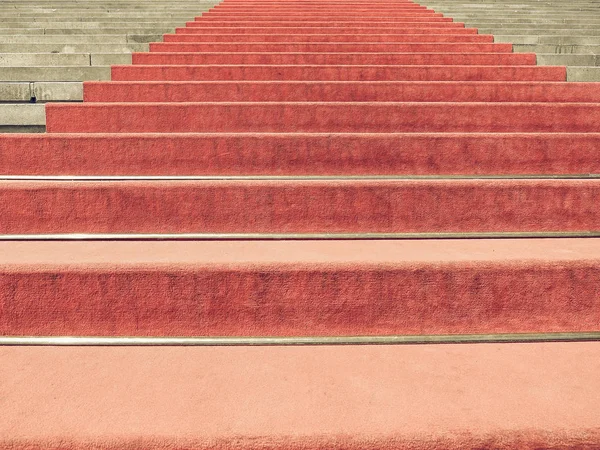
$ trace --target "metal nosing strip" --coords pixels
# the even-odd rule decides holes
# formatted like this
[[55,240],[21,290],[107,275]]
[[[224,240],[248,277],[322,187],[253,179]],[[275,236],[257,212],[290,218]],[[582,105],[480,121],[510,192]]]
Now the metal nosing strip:
[[409,240],[452,239],[495,239],[572,238],[600,238],[600,230],[594,231],[552,232],[476,232],[454,233],[450,232],[422,233],[155,233],[69,233],[47,234],[0,234],[0,241],[164,241],[203,240],[207,241],[226,240],[262,240],[266,241],[275,240]]
[[294,346],[309,345],[313,346],[324,345],[409,345],[430,344],[523,343],[600,341],[600,332],[584,332],[582,333],[542,333],[508,334],[456,335],[404,335],[370,336],[301,337],[130,337],[121,337],[45,336],[41,337],[25,336],[0,336],[0,346]]

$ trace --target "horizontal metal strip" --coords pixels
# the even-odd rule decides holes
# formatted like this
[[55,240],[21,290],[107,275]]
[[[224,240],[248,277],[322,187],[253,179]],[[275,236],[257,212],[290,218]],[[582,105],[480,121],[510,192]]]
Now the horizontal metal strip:
[[219,240],[382,240],[405,239],[493,239],[538,238],[595,238],[600,237],[600,229],[591,231],[579,231],[565,232],[561,231],[547,232],[494,232],[446,233],[441,232],[431,233],[208,233],[122,234],[99,233],[33,234],[0,234],[0,241],[145,241],[202,240],[210,241]]
[[524,343],[545,342],[600,341],[600,332],[587,332],[585,333],[547,333],[513,334],[455,335],[422,335],[358,336],[310,337],[71,337],[67,336],[55,337],[28,337],[8,336],[0,337],[0,346],[281,346],[304,345],[384,345],[437,344],[484,343]]
[[294,176],[272,176],[268,175],[232,176],[197,176],[193,175],[173,176],[169,175],[165,176],[86,176],[54,175],[0,175],[0,181],[239,181],[297,181],[358,180],[435,180],[458,179],[482,179],[486,180],[505,179],[509,180],[514,179],[523,180],[530,179],[534,180],[553,179],[600,179],[600,174],[593,174],[586,173],[582,174],[541,175],[529,174],[507,175],[361,175],[335,175],[313,176],[304,175]]

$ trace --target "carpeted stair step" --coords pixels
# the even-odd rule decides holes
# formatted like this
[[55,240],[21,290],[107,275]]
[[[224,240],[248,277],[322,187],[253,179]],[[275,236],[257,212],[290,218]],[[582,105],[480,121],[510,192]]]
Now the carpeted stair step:
[[308,35],[304,34],[296,35],[250,35],[246,34],[234,35],[229,34],[225,35],[176,34],[166,34],[162,37],[164,42],[186,42],[229,43],[242,42],[250,45],[254,44],[271,42],[276,43],[336,43],[347,44],[353,42],[362,43],[401,43],[414,42],[425,43],[429,42],[458,43],[466,42],[485,43],[495,42],[492,35],[474,34],[417,34],[373,35],[355,35],[351,37],[347,35]]
[[593,449],[600,440],[597,410],[600,399],[600,344],[582,343],[494,344],[399,346],[184,348],[163,347],[143,348],[88,348],[26,347],[1,349],[0,394],[4,400],[6,415],[0,423],[0,446],[14,450],[72,450],[84,448],[126,449],[248,450],[321,448],[355,450],[389,450],[397,448],[463,450],[467,448],[483,448],[532,450],[538,448]]
[[600,263],[600,239],[473,240],[373,241],[307,241],[67,242],[1,242],[3,258],[0,264],[0,296],[3,306],[2,335],[22,336],[358,336],[584,332],[599,331],[600,309],[598,267]]
[[128,179],[121,180],[99,179],[95,181],[59,180],[0,180],[0,234],[113,233],[418,233],[593,232],[600,230],[600,179],[418,179],[393,177],[382,179],[343,178],[309,179],[304,178],[270,179],[243,178],[235,179]]
[[196,21],[194,27],[229,27],[233,28],[248,27],[334,27],[361,27],[390,28],[396,28],[406,26],[403,24],[408,24],[412,27],[428,27],[453,26],[461,28],[465,27],[464,23],[454,23],[451,19],[444,17],[434,17],[432,18],[415,18],[381,19],[376,21],[370,20],[325,20],[319,21],[315,20],[311,21],[271,21],[245,20],[232,21],[218,20],[210,20]]
[[[458,81],[566,81],[566,68],[559,66],[488,66],[458,65],[450,67],[437,65],[273,65],[137,65],[132,66],[112,65],[112,81],[216,81],[220,80],[307,81]],[[196,44],[166,44],[156,51],[190,52]],[[421,47],[413,50],[421,52],[428,50],[422,48],[425,44],[416,44]],[[437,48],[430,49],[439,52]]]
[[222,175],[347,175],[441,175],[486,176],[527,174],[536,175],[584,175],[600,173],[600,159],[598,153],[600,133],[537,133],[530,134],[508,133],[427,134],[423,133],[393,134],[376,134],[354,133],[345,134],[265,133],[227,134],[122,134],[92,134],[0,135],[0,148],[3,156],[0,160],[0,174],[5,175],[147,175],[151,176]]
[[266,101],[311,102],[322,101],[383,102],[450,102],[561,102],[600,103],[600,83],[522,82],[412,82],[400,81],[396,82],[374,81],[343,82],[339,81],[324,82],[314,81],[297,82],[285,81],[208,81],[204,82],[120,81],[109,82],[85,82],[84,87],[84,98],[86,102],[221,102],[226,101],[255,102]]
[[488,65],[496,66],[501,65],[536,65],[536,54],[496,53],[362,53],[263,53],[259,52],[251,53],[217,53],[213,52],[201,53],[173,53],[169,52],[163,53],[155,52],[151,53],[133,53],[132,58],[133,64],[148,65],[207,65],[211,64],[260,65],[376,65]]
[[189,22],[187,27],[183,28],[176,28],[176,34],[192,34],[196,35],[231,34],[238,35],[242,34],[251,35],[287,34],[292,35],[306,34],[311,35],[345,35],[351,37],[355,35],[412,34],[477,34],[477,28],[466,28],[455,26],[448,26],[453,24],[442,24],[437,27],[420,27],[415,25],[403,26],[400,31],[395,27],[364,27],[362,28],[356,27],[256,27],[233,28],[231,27],[194,27],[195,22]]
[[[331,53],[340,52],[417,52],[422,51],[437,52],[499,52],[508,53],[512,51],[512,44],[498,43],[492,43],[490,39],[487,43],[452,42],[422,42],[418,40],[419,36],[415,38],[417,42],[392,42],[360,43],[353,42],[341,43],[282,43],[268,42],[264,43],[256,42],[247,43],[235,42],[231,43],[225,42],[184,42],[185,38],[195,36],[174,35],[174,42],[159,42],[150,44],[150,51],[182,51],[172,49],[181,48],[187,48],[191,51],[200,52],[327,52]],[[182,40],[176,41],[180,36]]]
[[48,104],[46,108],[48,133],[99,132],[368,132],[373,133],[406,132],[579,132],[596,131],[600,118],[600,105],[596,103],[581,103],[445,102],[208,102],[204,103],[126,103]]
[[[299,33],[340,33],[354,34],[358,29],[362,33],[376,33],[389,32],[396,34],[399,30],[397,24],[389,24],[377,25],[367,22],[360,25],[343,23],[335,25],[328,22],[321,22],[315,25],[299,24],[291,25],[288,23],[283,24],[279,22],[262,23],[260,24],[252,23],[239,27],[228,23],[218,26],[213,24],[193,21],[194,22],[186,22],[186,27],[195,30],[206,30],[206,33],[253,33],[259,31],[259,33],[281,33],[281,31]],[[455,30],[466,30],[464,23],[454,22],[415,22],[411,23],[403,24],[401,29],[407,31],[415,29],[438,30],[442,29]]]

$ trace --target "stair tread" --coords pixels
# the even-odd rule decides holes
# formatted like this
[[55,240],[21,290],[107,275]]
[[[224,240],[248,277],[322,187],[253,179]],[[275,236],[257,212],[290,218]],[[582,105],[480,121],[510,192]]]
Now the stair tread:
[[303,449],[309,447],[380,450],[407,447],[423,450],[437,447],[450,450],[490,446],[496,449],[571,448],[593,448],[599,440],[600,343],[542,343],[538,344],[476,344],[424,346],[399,346],[184,348],[161,347],[147,348],[0,348],[0,392],[6,414],[0,424],[0,445],[17,450],[36,448],[69,450],[83,447],[167,449]]

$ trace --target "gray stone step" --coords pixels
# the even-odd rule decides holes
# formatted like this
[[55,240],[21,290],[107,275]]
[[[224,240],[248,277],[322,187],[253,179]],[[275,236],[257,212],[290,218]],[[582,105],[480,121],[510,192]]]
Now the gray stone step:
[[123,34],[119,35],[43,35],[39,36],[25,35],[0,35],[0,44],[53,44],[58,43],[67,44],[108,44],[112,43],[116,44],[133,43],[145,43],[158,41],[162,41],[162,34]]
[[40,29],[50,31],[57,30],[46,34],[87,34],[87,30],[97,32],[104,29],[115,29],[128,30],[125,32],[134,32],[129,30],[144,29],[161,29],[166,28],[170,29],[185,26],[185,21],[167,21],[161,22],[155,21],[151,22],[137,21],[110,21],[88,22],[58,22],[52,21],[44,22],[40,21],[33,23],[29,21],[6,21],[0,22],[0,30],[5,29],[27,30],[28,29]]
[[74,81],[97,80],[109,80],[111,75],[111,71],[109,66],[56,66],[16,67],[0,67],[0,81]]
[[29,102],[33,101],[37,102],[58,101],[83,101],[83,82],[0,82],[0,97],[5,102]]
[[543,28],[538,27],[520,28],[509,28],[498,26],[499,27],[478,28],[480,34],[509,35],[542,35],[547,36],[551,35],[562,36],[596,36],[600,39],[600,28],[580,29],[582,28],[558,28],[554,29],[545,27]]
[[562,45],[540,44],[513,44],[513,50],[519,52],[529,52],[555,54],[600,54],[600,45]]
[[104,66],[114,64],[131,64],[131,54],[115,53],[103,53],[99,54],[87,53],[0,53],[0,67],[17,66],[21,67],[38,66]]
[[133,43],[115,44],[74,44],[68,43],[46,44],[33,43],[31,44],[0,44],[0,53],[120,53],[143,52],[148,51],[148,44]]
[[576,66],[596,66],[600,65],[600,56],[592,54],[551,54],[537,53],[537,65],[553,65]]
[[42,104],[0,104],[0,127],[5,126],[45,126],[45,106]]
[[515,44],[540,44],[563,45],[600,45],[600,36],[595,37],[593,36],[574,36],[552,35],[520,35],[514,34],[506,35],[494,34],[494,42],[511,42]]
[[567,67],[567,81],[592,82],[600,82],[600,67]]

